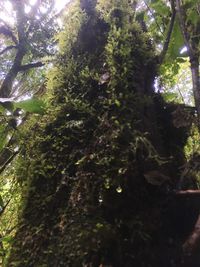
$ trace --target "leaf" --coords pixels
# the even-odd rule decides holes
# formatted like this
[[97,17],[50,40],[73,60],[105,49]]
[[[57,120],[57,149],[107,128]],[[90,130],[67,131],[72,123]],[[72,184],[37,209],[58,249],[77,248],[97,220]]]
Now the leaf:
[[184,63],[188,61],[182,57],[178,57],[180,58],[177,58],[177,62],[180,63]]
[[13,237],[11,236],[5,236],[1,238],[0,237],[0,242],[5,242],[9,243],[13,241]]
[[157,13],[162,16],[166,16],[168,15],[170,10],[168,6],[164,3],[161,1],[157,1],[155,2],[150,4],[150,7],[156,11],[156,13]]
[[122,106],[121,105],[120,101],[116,99],[115,100],[115,105],[118,107]]
[[145,11],[140,11],[142,12],[138,12],[136,15],[136,19],[139,23],[139,21],[144,21],[144,20],[146,13]]
[[27,112],[40,114],[44,114],[45,110],[45,105],[43,101],[41,100],[39,100],[35,98],[31,99],[25,100],[18,102],[14,103],[14,107],[16,108],[20,108]]
[[198,26],[197,25],[200,20],[200,17],[197,11],[195,10],[197,9],[192,9],[192,8],[188,10],[187,11],[187,22],[191,22],[194,26]]
[[0,102],[0,113],[4,113],[5,111],[5,109],[1,104]]
[[170,60],[173,60],[180,56],[180,51],[183,46],[184,46],[184,42],[180,27],[178,21],[176,20],[172,34],[172,35],[168,51],[168,56]]
[[170,102],[175,101],[178,97],[176,93],[170,92],[166,92],[168,93],[163,93],[162,95],[164,99],[166,102]]

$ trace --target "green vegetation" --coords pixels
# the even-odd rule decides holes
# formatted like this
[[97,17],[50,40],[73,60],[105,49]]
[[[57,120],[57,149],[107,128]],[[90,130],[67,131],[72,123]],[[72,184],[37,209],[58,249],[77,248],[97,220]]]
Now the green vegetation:
[[[198,216],[198,203],[195,199],[185,201],[176,198],[174,191],[181,189],[198,189],[199,181],[199,87],[196,74],[199,66],[195,65],[199,58],[198,19],[199,5],[196,0],[187,1],[180,7],[180,1],[171,1],[171,7],[164,1],[146,1],[142,4],[136,1],[74,0],[68,6],[63,19],[63,28],[55,36],[59,50],[56,55],[48,59],[46,74],[46,85],[43,79],[37,81],[43,87],[28,91],[33,97],[26,100],[3,94],[0,103],[1,122],[0,131],[0,162],[2,179],[0,181],[0,251],[2,259],[2,266],[13,267],[89,266],[93,267],[112,266],[120,267],[137,266],[141,267],[180,266],[191,267],[192,262],[199,262],[195,253],[189,261],[180,248],[189,235]],[[178,81],[186,73],[184,77],[193,87],[194,107],[187,105],[193,102]],[[23,55],[24,59],[44,56],[43,50],[39,49],[40,53],[33,54],[33,47]],[[46,44],[40,40],[43,35],[34,37],[40,48]],[[188,48],[187,57],[179,52],[185,44]],[[35,84],[36,69],[28,82]],[[191,78],[189,72],[189,59],[193,73]],[[4,78],[0,93],[5,91]],[[15,78],[20,79],[17,72]],[[186,210],[190,212],[188,217]]]

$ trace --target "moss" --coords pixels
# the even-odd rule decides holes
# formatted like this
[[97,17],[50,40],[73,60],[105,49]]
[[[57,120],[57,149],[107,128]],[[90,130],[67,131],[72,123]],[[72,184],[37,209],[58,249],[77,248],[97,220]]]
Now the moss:
[[[60,45],[60,52],[54,67],[48,74],[49,78],[48,86],[51,97],[51,105],[46,115],[36,123],[32,123],[32,131],[24,136],[31,135],[24,146],[18,173],[28,184],[24,210],[10,258],[7,266],[25,266],[29,267],[54,266],[98,266],[105,263],[114,266],[133,266],[145,256],[146,260],[139,265],[143,267],[151,258],[151,249],[152,241],[161,229],[161,213],[164,197],[160,197],[160,189],[151,188],[145,180],[144,173],[152,168],[168,172],[170,163],[168,159],[173,155],[174,151],[168,152],[162,138],[160,128],[165,126],[156,114],[156,105],[163,108],[162,104],[157,105],[152,90],[152,82],[154,78],[154,70],[149,74],[149,66],[154,67],[154,52],[146,34],[142,32],[138,24],[133,21],[134,15],[130,7],[129,1],[106,2],[101,0],[97,8],[89,6],[90,1],[75,1],[66,17],[66,29],[59,35]],[[152,219],[147,223],[150,213]],[[109,5],[113,6],[110,12]],[[165,171],[166,160],[168,165]]]

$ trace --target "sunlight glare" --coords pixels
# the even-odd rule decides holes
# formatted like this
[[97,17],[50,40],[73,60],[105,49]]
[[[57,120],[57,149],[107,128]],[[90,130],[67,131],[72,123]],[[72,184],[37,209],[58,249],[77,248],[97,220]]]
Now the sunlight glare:
[[25,6],[25,13],[27,14],[31,11],[31,7],[29,6]]
[[188,51],[187,47],[185,46],[181,49],[180,54],[182,54]]
[[34,6],[37,0],[30,0],[29,2],[31,6]]
[[4,4],[5,11],[3,12],[2,10],[0,13],[0,17],[2,20],[6,22],[10,25],[14,25],[14,23],[15,19],[11,16],[12,12],[12,4],[8,1],[7,0]]
[[8,1],[6,1],[4,5],[5,8],[8,13],[12,10],[12,4]]
[[[0,12],[0,15],[1,19],[5,21],[11,25],[14,25],[15,21],[15,18],[11,16],[13,10],[12,9],[12,5],[10,1],[5,1],[4,6],[5,7],[5,11],[4,12]],[[58,14],[66,5],[66,4],[70,2],[70,0],[55,0],[55,9]],[[28,14],[31,10],[31,6],[34,6],[36,4],[37,0],[30,0],[28,1],[29,5],[25,5],[25,13]],[[40,7],[40,9],[41,13],[45,13],[47,11],[46,8],[42,7]]]
[[67,3],[69,3],[70,0],[56,0],[55,3],[55,8],[57,11],[58,12],[59,12],[64,8]]

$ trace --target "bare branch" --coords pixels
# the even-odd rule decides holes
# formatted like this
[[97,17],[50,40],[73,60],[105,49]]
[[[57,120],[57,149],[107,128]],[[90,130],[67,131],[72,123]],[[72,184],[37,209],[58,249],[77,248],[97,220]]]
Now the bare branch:
[[36,63],[32,63],[20,66],[19,71],[24,71],[28,70],[32,68],[36,68],[44,66],[45,64],[41,62],[34,62]]
[[11,45],[7,47],[1,51],[0,50],[0,55],[2,55],[8,51],[14,49],[16,49],[18,47],[16,46]]
[[20,151],[15,151],[17,152],[12,152],[14,153],[10,156],[9,160],[8,158],[7,160],[4,164],[0,169],[0,175],[12,161],[16,156],[19,152]]

